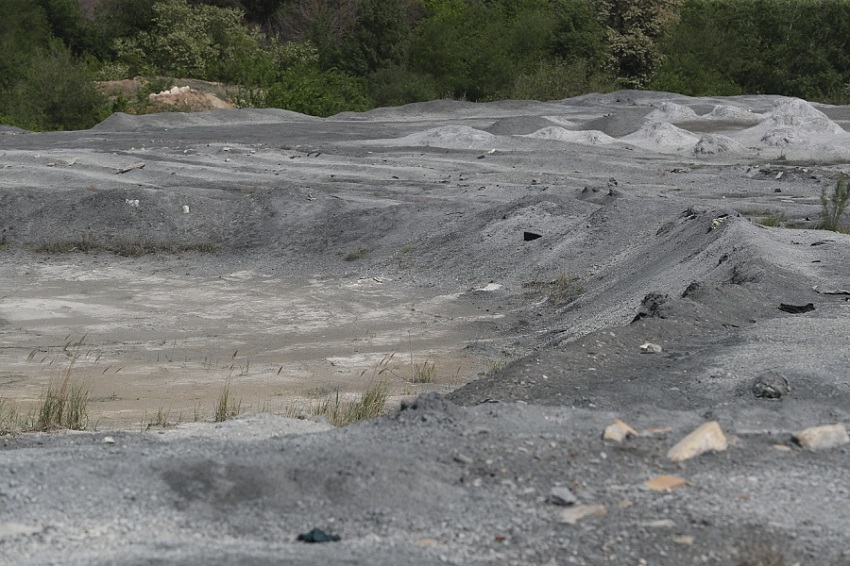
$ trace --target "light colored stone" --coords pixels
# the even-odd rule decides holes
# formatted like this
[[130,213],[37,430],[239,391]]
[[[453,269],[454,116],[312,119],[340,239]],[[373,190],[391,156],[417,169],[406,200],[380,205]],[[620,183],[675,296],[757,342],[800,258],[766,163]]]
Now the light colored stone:
[[619,419],[616,419],[604,429],[603,436],[603,440],[609,440],[620,443],[625,439],[638,436],[638,432],[625,422]]
[[677,525],[673,520],[669,519],[660,519],[642,523],[639,525],[646,528],[673,528]]
[[116,441],[115,441],[114,437],[110,436],[105,436],[102,440],[103,443],[106,444],[115,444]]
[[654,491],[668,491],[682,487],[683,487],[687,484],[686,480],[678,476],[670,475],[657,475],[644,483],[645,487]]
[[668,451],[667,458],[674,462],[679,462],[684,461],[709,451],[717,452],[726,450],[728,446],[727,440],[717,421],[709,421],[701,425],[680,441]]
[[801,447],[810,450],[823,450],[850,443],[850,438],[844,425],[840,423],[832,425],[827,425],[808,428],[795,434],[793,438]]
[[581,520],[590,517],[603,517],[607,515],[607,509],[604,505],[596,504],[590,505],[580,505],[564,509],[559,514],[559,522],[564,524],[575,525]]
[[695,538],[691,535],[678,535],[673,537],[673,541],[678,544],[686,545],[688,546],[693,545]]
[[565,506],[573,505],[578,501],[576,496],[566,487],[555,487],[551,489],[548,499],[549,502],[556,505]]
[[775,450],[783,452],[790,452],[792,448],[788,446],[783,444],[774,444],[773,447]]
[[660,436],[665,435],[673,431],[669,426],[655,426],[644,429],[641,434],[645,436]]
[[12,538],[17,536],[38,534],[43,531],[43,527],[13,522],[6,522],[4,523],[0,523],[0,540],[7,538]]
[[475,461],[470,457],[462,453],[458,453],[453,456],[453,459],[457,462],[466,465],[472,464]]
[[639,347],[645,353],[661,353],[663,349],[660,345],[648,342],[646,342]]

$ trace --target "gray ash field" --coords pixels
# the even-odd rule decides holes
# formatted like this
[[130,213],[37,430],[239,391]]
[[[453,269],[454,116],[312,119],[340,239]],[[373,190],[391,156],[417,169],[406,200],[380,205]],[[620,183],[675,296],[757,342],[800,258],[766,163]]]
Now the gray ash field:
[[[0,132],[0,397],[26,411],[78,351],[77,373],[90,389],[94,432],[0,436],[0,564],[404,564],[850,565],[850,445],[845,442],[850,409],[850,236],[816,229],[823,193],[850,169],[850,109],[769,96],[698,99],[663,93],[625,91],[545,103],[512,101],[484,104],[441,101],[319,119],[279,110],[223,110],[192,114],[114,115],[90,131],[51,133]],[[281,417],[335,391],[351,399],[376,379],[385,379],[393,405],[384,416],[335,430],[320,419]],[[162,408],[187,416],[212,405],[225,380],[243,400],[244,413],[233,421],[188,423],[138,432],[146,417]],[[679,462],[667,452],[697,427],[713,420],[723,429],[723,446]],[[619,418],[638,433],[618,442],[601,436]],[[413,367],[427,360],[437,368],[433,383],[412,383]],[[341,540],[313,545],[296,539],[316,528]],[[812,448],[801,431],[826,424],[834,427]]]

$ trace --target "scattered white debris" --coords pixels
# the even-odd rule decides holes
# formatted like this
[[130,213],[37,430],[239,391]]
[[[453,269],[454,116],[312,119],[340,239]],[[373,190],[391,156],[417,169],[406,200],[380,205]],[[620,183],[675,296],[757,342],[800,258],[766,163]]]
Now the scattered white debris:
[[189,214],[190,210],[189,206],[188,205],[184,205],[183,204],[182,209],[183,214]]
[[140,204],[140,203],[139,199],[125,199],[125,203],[134,208],[138,208]]

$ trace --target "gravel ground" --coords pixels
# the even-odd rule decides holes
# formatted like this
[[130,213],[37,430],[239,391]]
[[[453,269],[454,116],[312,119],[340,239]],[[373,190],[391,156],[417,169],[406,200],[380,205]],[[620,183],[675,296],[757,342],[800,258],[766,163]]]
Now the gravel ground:
[[[850,110],[770,96],[697,99],[658,93],[624,91],[553,102],[429,103],[319,119],[271,109],[112,117],[90,131],[38,134],[0,131],[0,361],[0,395],[7,407],[35,402],[75,336],[99,362],[86,365],[103,422],[95,431],[0,435],[0,564],[408,564],[850,565],[847,425],[850,421],[850,235],[817,230],[821,192],[848,170]],[[316,417],[286,418],[262,399],[277,399],[280,407],[337,390],[350,397],[377,376],[380,359],[397,354],[386,374],[393,401],[382,417],[337,429]],[[250,402],[235,420],[138,428],[138,416],[170,402],[183,410],[214,399],[224,378]],[[704,423],[717,423],[722,435],[697,440],[705,452],[679,461],[669,450]],[[408,353],[417,360],[431,359],[438,367],[435,384],[411,384]],[[617,418],[633,428],[627,439],[603,439],[603,433]],[[315,528],[341,538],[321,545],[297,540]],[[828,424],[813,444],[800,432]]]

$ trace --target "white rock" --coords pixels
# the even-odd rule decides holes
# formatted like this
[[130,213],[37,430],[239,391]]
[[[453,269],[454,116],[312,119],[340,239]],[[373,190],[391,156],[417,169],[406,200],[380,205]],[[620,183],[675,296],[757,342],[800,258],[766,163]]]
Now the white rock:
[[562,510],[559,514],[559,522],[564,524],[575,525],[581,520],[590,517],[603,517],[607,515],[607,509],[604,505],[596,504],[591,505],[579,505]]
[[640,346],[641,350],[646,353],[659,353],[663,350],[661,346],[657,344],[647,342]]
[[828,449],[845,444],[850,443],[850,438],[844,425],[840,423],[837,424],[811,427],[797,433],[793,436],[794,440],[802,447],[809,450],[821,450]]
[[638,436],[638,432],[625,422],[619,419],[616,419],[604,429],[603,436],[603,440],[609,440],[620,443],[627,438],[630,438]]
[[684,461],[709,451],[725,451],[728,446],[727,440],[717,421],[710,421],[701,425],[689,434],[669,450],[667,456],[671,461],[678,462]]

